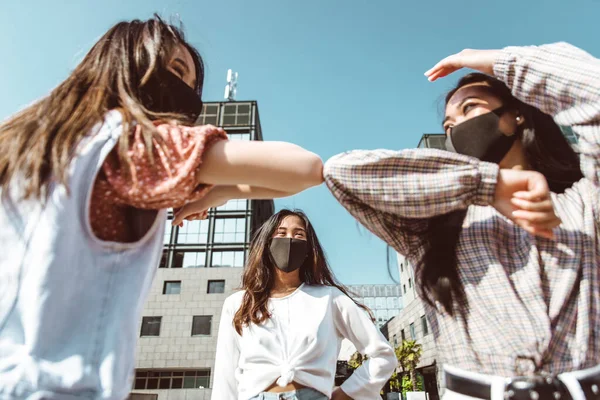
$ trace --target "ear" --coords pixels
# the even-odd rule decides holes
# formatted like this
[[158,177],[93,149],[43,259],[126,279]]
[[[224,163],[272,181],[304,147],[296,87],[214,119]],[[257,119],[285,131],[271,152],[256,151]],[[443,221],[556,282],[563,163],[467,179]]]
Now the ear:
[[520,127],[524,126],[526,119],[524,115],[519,111],[517,111],[515,119],[516,121],[517,126]]

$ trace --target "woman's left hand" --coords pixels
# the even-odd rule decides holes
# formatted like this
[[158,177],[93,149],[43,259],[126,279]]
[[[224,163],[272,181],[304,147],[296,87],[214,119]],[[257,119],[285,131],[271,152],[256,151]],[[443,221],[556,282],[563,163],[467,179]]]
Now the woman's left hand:
[[493,66],[500,53],[500,50],[479,50],[465,49],[460,52],[445,58],[439,62],[424,74],[432,82],[438,79],[446,76],[462,68],[469,68],[489,75],[493,75]]
[[199,220],[206,219],[208,215],[208,210],[211,208],[215,208],[225,204],[229,200],[226,195],[226,187],[216,186],[211,190],[202,198],[196,201],[187,204],[181,208],[174,211],[175,215],[172,224],[182,226],[184,220]]
[[332,395],[331,400],[354,400],[346,394],[340,387],[338,387],[333,391]]

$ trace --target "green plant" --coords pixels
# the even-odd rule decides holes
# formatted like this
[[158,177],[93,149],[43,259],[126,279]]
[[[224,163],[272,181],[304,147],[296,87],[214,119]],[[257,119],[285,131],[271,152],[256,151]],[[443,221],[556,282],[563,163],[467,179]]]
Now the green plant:
[[360,354],[359,352],[355,352],[350,358],[348,362],[348,366],[353,370],[355,370],[362,365],[362,363],[368,359],[369,358],[365,355]]
[[[416,370],[418,364],[419,364],[422,353],[422,345],[412,340],[403,340],[400,346],[396,347],[395,352],[399,363],[403,371],[408,373],[410,377],[409,383],[410,387],[408,391],[413,391],[418,390],[420,382],[417,381]],[[407,391],[405,389],[404,379],[403,377],[402,386],[403,391]]]

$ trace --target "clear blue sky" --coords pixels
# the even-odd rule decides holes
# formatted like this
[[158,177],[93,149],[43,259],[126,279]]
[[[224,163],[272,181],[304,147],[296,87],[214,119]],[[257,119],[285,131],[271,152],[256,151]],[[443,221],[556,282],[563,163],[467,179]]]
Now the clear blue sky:
[[[489,48],[568,41],[600,57],[600,0],[417,1],[395,0],[236,0],[112,0],[94,1],[66,0],[56,1],[0,0],[0,120],[46,93],[64,78],[99,37],[113,24],[124,19],[147,18],[155,11],[166,17],[180,15],[189,39],[201,52],[208,67],[204,100],[220,100],[223,94],[226,70],[232,68],[239,72],[238,100],[258,100],[265,139],[294,142],[321,155],[325,159],[345,150],[385,148],[398,149],[415,147],[422,133],[440,132],[439,99],[455,81],[456,77],[429,84],[422,74],[441,58],[464,48]],[[304,209],[312,219],[338,279],[347,284],[391,282],[386,270],[385,245],[358,225],[330,195],[326,188],[320,187],[275,203],[279,207],[296,207]]]

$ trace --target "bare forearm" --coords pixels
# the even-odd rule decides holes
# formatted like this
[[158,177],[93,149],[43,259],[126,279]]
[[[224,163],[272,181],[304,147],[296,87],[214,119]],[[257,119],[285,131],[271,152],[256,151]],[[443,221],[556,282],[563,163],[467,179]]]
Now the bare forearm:
[[318,156],[298,146],[289,143],[279,142],[252,142],[230,141],[216,143],[206,151],[202,165],[198,170],[198,180],[203,183],[223,186],[242,185],[273,190],[272,194],[279,193],[294,194],[323,182],[323,163]]
[[295,193],[276,190],[267,188],[245,185],[233,185],[229,186],[224,186],[215,188],[216,191],[220,189],[227,200],[240,199],[260,199],[262,200],[286,197],[293,195]]

